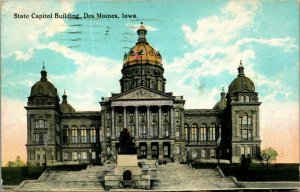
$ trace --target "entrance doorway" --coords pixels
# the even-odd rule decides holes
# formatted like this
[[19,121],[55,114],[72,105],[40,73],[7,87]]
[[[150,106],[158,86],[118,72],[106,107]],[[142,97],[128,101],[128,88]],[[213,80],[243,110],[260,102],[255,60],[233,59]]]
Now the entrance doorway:
[[125,170],[123,173],[123,180],[131,181],[132,179],[132,174],[129,170]]

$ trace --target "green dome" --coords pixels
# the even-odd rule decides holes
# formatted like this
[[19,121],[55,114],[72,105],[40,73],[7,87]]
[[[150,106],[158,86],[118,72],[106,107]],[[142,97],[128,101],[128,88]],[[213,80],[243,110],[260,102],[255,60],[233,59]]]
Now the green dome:
[[227,102],[226,97],[226,93],[224,92],[224,88],[222,88],[222,91],[220,95],[221,95],[221,97],[220,101],[217,102],[213,108],[214,109],[220,109],[222,110],[226,108]]
[[229,94],[232,93],[243,91],[248,91],[255,92],[255,87],[253,81],[249,78],[244,75],[244,68],[242,64],[243,63],[241,63],[238,69],[238,71],[239,73],[237,78],[233,80],[229,86],[228,92]]
[[64,113],[70,113],[75,112],[75,110],[67,101],[67,96],[65,92],[64,93],[63,97],[62,95],[63,100],[61,104],[60,105],[61,111]]
[[40,81],[37,82],[32,86],[30,96],[40,95],[44,95],[52,97],[58,97],[57,92],[57,90],[53,84],[47,80],[47,73],[43,66],[43,70],[41,72],[41,77]]

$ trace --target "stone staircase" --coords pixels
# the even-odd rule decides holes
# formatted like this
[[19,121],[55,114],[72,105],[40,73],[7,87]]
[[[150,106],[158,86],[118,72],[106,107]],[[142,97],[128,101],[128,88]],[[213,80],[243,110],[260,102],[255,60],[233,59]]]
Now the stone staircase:
[[99,192],[104,191],[102,184],[103,180],[103,175],[107,172],[108,167],[102,166],[95,166],[79,171],[55,171],[51,170],[42,174],[38,180],[26,180],[20,184],[20,186],[14,191],[18,191],[22,192],[26,191],[39,192],[51,191],[68,192],[79,192],[83,191],[94,192]]
[[223,189],[233,189],[237,187],[231,178],[221,176],[217,169],[196,169],[192,168],[185,164],[171,163],[166,164],[168,165],[159,165],[157,168],[157,172],[153,178],[157,177],[156,178],[153,183],[153,189],[156,190],[176,191],[195,190],[200,190]]
[[[233,189],[237,187],[231,178],[221,176],[217,169],[194,169],[185,164],[173,163],[169,163],[166,165],[160,165],[148,164],[140,169],[142,171],[150,175],[152,185],[151,189],[154,191],[183,191],[221,189]],[[104,176],[109,174],[113,171],[115,164],[107,164],[103,166],[95,166],[79,171],[57,171],[51,170],[42,174],[38,180],[27,180],[22,182],[14,191],[25,192],[44,192],[48,191],[61,192],[81,192],[85,191],[90,192],[100,192],[105,191],[103,187],[104,185]],[[115,191],[119,190],[124,191],[125,189],[117,189]],[[125,190],[135,190],[133,189],[127,189]]]

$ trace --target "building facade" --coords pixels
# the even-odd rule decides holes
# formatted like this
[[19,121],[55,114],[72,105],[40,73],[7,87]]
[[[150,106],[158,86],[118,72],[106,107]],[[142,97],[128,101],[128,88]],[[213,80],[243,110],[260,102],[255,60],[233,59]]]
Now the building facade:
[[100,102],[101,110],[97,111],[77,111],[68,103],[66,93],[63,94],[61,103],[57,91],[53,84],[47,80],[47,73],[44,67],[41,72],[41,79],[32,86],[26,107],[27,113],[27,161],[33,163],[45,163],[61,164],[84,163],[102,163],[109,158],[114,158],[118,151],[119,136],[123,128],[127,128],[136,145],[138,158],[151,159],[168,159],[183,162],[191,160],[197,161],[213,159],[227,159],[233,162],[239,162],[242,156],[254,158],[258,157],[260,153],[260,144],[259,107],[258,94],[252,81],[245,76],[242,62],[238,68],[238,75],[229,86],[227,94],[222,90],[220,99],[212,109],[184,109],[185,101],[183,96],[174,96],[172,92],[165,92],[166,79],[164,77],[164,71],[161,54],[152,47],[146,39],[147,31],[143,24],[137,29],[138,41],[123,58],[122,78],[120,80],[121,93],[112,93],[111,97],[102,97]]

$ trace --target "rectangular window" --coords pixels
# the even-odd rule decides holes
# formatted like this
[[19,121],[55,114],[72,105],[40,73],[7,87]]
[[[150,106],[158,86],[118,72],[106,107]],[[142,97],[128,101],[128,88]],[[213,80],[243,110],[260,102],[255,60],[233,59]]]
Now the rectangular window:
[[39,128],[44,128],[44,122],[41,118],[39,121]]
[[110,137],[110,128],[106,128],[106,137]]
[[41,156],[40,155],[40,151],[41,150],[37,149],[36,154],[36,159],[39,160],[40,160]]
[[164,148],[163,154],[164,152],[164,156],[168,156],[169,154],[169,147],[168,146],[164,146],[164,147],[163,150]]
[[87,143],[87,130],[86,129],[82,129],[81,132],[81,143]]
[[209,128],[209,139],[210,141],[214,141],[215,139],[215,128]]
[[90,131],[90,142],[92,143],[96,143],[96,131],[97,130],[93,129],[91,130]]
[[35,160],[35,150],[30,150],[30,160]]
[[92,153],[92,159],[95,160],[96,158],[96,152],[94,150]]
[[87,152],[82,152],[81,154],[82,160],[86,160],[87,158]]
[[73,159],[72,157],[73,161],[79,160],[78,159],[78,157],[77,152],[72,152]]
[[39,128],[39,122],[37,120],[35,123],[35,128]]
[[206,141],[206,137],[207,133],[206,128],[201,128],[200,131],[200,140],[202,141]]
[[206,152],[203,148],[201,151],[201,157],[204,158],[206,157]]
[[45,119],[44,124],[44,128],[48,128],[48,123]]
[[68,153],[67,152],[63,152],[63,159],[64,161],[68,161]]

